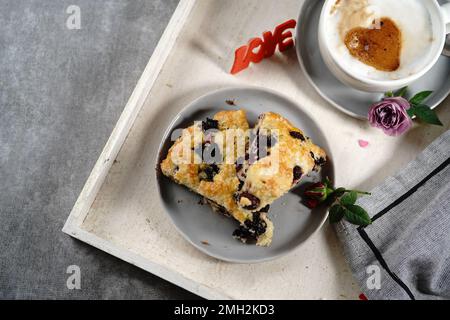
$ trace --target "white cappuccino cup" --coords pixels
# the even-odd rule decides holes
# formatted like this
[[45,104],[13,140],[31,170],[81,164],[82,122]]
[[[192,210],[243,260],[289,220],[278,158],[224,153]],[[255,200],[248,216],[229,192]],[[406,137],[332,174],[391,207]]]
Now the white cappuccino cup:
[[[437,0],[326,0],[322,9],[319,25],[319,46],[321,54],[327,66],[337,79],[349,86],[363,91],[374,92],[384,92],[398,89],[407,86],[421,77],[433,67],[444,50],[446,37],[450,32],[450,3],[441,6]],[[381,28],[376,22],[386,18],[394,22],[400,32],[399,43],[401,47],[398,67],[394,70],[381,70],[364,62],[351,53],[345,41],[345,34],[356,28],[366,30]]]

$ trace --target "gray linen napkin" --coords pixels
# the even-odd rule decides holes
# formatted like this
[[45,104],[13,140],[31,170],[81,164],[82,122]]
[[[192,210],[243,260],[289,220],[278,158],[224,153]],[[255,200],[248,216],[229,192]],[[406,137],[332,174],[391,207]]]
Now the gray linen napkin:
[[344,222],[337,225],[337,232],[344,246],[344,250],[354,275],[361,285],[361,289],[369,299],[450,299],[450,130],[435,141],[413,161],[396,175],[387,179],[384,183],[373,190],[371,196],[361,198],[357,203],[367,209],[374,223],[364,229]]

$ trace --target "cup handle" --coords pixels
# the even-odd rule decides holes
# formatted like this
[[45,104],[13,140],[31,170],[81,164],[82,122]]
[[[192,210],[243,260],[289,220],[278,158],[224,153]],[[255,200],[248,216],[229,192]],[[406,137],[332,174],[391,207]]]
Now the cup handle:
[[444,20],[446,24],[446,41],[444,46],[443,55],[450,57],[450,3],[447,3],[441,6],[442,13],[443,11]]

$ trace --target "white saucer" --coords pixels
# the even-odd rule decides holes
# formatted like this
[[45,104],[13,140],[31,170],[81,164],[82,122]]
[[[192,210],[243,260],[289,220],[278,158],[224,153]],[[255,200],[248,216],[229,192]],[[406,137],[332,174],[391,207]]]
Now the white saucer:
[[[323,2],[315,0],[305,0],[299,16],[296,34],[296,42],[297,54],[302,68],[310,82],[322,97],[335,107],[349,115],[361,119],[367,119],[368,110],[373,103],[381,100],[384,94],[374,93],[368,93],[351,88],[343,84],[329,71],[324,62],[319,51],[318,38],[318,24]],[[431,108],[437,107],[450,93],[450,57],[441,56],[435,66],[426,74],[410,86],[406,96],[408,97],[420,91],[429,90],[434,92],[426,102]]]

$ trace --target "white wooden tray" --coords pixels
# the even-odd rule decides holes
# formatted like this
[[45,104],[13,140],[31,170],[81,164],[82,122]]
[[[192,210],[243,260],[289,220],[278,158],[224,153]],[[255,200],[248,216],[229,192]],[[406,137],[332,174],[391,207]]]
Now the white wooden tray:
[[[234,49],[282,22],[297,17],[302,1],[294,0],[181,0],[179,5],[121,116],[72,211],[62,231],[70,235],[206,298],[215,299],[356,299],[360,291],[347,266],[333,230],[327,225],[307,243],[291,254],[275,261],[253,265],[228,264],[209,258],[194,248],[178,234],[164,212],[158,199],[154,165],[159,144],[165,129],[178,111],[195,98],[214,89],[239,85],[257,85],[277,90],[293,98],[308,111],[328,137],[336,170],[336,184],[368,190],[412,159],[435,138],[447,129],[450,121],[449,100],[445,101],[437,112],[447,127],[443,128],[424,126],[418,127],[403,138],[391,138],[370,127],[365,122],[353,119],[334,109],[316,94],[301,71],[293,49],[283,55],[279,54],[235,76],[228,74],[234,55]],[[360,138],[370,141],[370,148],[362,149],[357,145]]]

